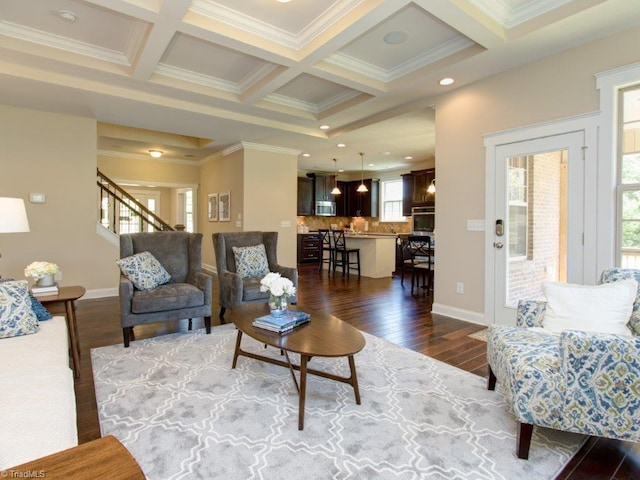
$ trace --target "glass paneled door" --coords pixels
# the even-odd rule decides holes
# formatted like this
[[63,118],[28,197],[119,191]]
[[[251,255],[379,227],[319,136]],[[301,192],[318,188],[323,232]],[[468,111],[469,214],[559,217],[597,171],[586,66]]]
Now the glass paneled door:
[[545,280],[581,283],[583,276],[584,163],[582,158],[583,132],[575,132],[500,146],[496,150],[496,161],[495,224],[487,227],[493,229],[493,246],[495,250],[495,291],[495,323],[514,325],[518,300],[543,298],[542,285]]

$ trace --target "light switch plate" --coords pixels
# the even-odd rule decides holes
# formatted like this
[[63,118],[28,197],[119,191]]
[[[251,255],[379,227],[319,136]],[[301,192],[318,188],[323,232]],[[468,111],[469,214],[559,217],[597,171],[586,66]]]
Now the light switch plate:
[[239,220],[237,220],[236,223],[236,227],[240,228],[241,226],[242,228],[242,222]]
[[467,231],[485,231],[485,220],[481,219],[483,220],[467,220]]
[[39,193],[30,193],[30,202],[33,203],[44,203],[46,202],[46,198],[45,194]]
[[281,227],[287,228],[285,227],[291,227],[291,222],[288,220],[281,220]]

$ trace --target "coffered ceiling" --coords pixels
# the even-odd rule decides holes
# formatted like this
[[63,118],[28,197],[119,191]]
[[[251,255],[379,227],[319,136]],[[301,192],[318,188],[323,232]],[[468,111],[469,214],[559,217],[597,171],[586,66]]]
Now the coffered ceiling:
[[[340,168],[355,172],[361,167],[358,152],[365,152],[365,169],[373,171],[404,167],[434,155],[434,98],[440,94],[532,60],[640,24],[640,0],[292,0],[287,3],[270,0],[6,0],[0,2],[0,103],[92,117],[99,121],[99,150],[144,155],[151,149],[163,150],[165,159],[192,163],[236,147],[241,142],[299,154],[300,170],[333,170],[332,158],[338,158]],[[455,78],[455,84],[441,87],[438,81],[445,76]]]

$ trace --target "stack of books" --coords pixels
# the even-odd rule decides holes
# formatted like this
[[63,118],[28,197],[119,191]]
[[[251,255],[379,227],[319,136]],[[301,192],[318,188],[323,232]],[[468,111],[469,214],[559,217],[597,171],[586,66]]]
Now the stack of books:
[[282,334],[287,333],[299,326],[310,321],[310,314],[304,312],[288,310],[285,314],[279,317],[275,317],[270,315],[266,315],[255,319],[253,323],[254,327]]
[[38,296],[53,295],[58,294],[59,290],[58,286],[59,285],[55,284],[54,285],[43,287],[39,287],[35,285],[31,288],[31,292],[34,296]]

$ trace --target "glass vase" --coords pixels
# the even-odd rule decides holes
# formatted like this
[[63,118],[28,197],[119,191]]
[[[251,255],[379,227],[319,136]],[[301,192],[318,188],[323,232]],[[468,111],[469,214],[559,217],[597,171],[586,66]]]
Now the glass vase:
[[284,315],[287,310],[287,298],[285,295],[279,296],[275,296],[272,294],[270,294],[268,303],[271,311],[271,315],[275,317],[279,317]]

